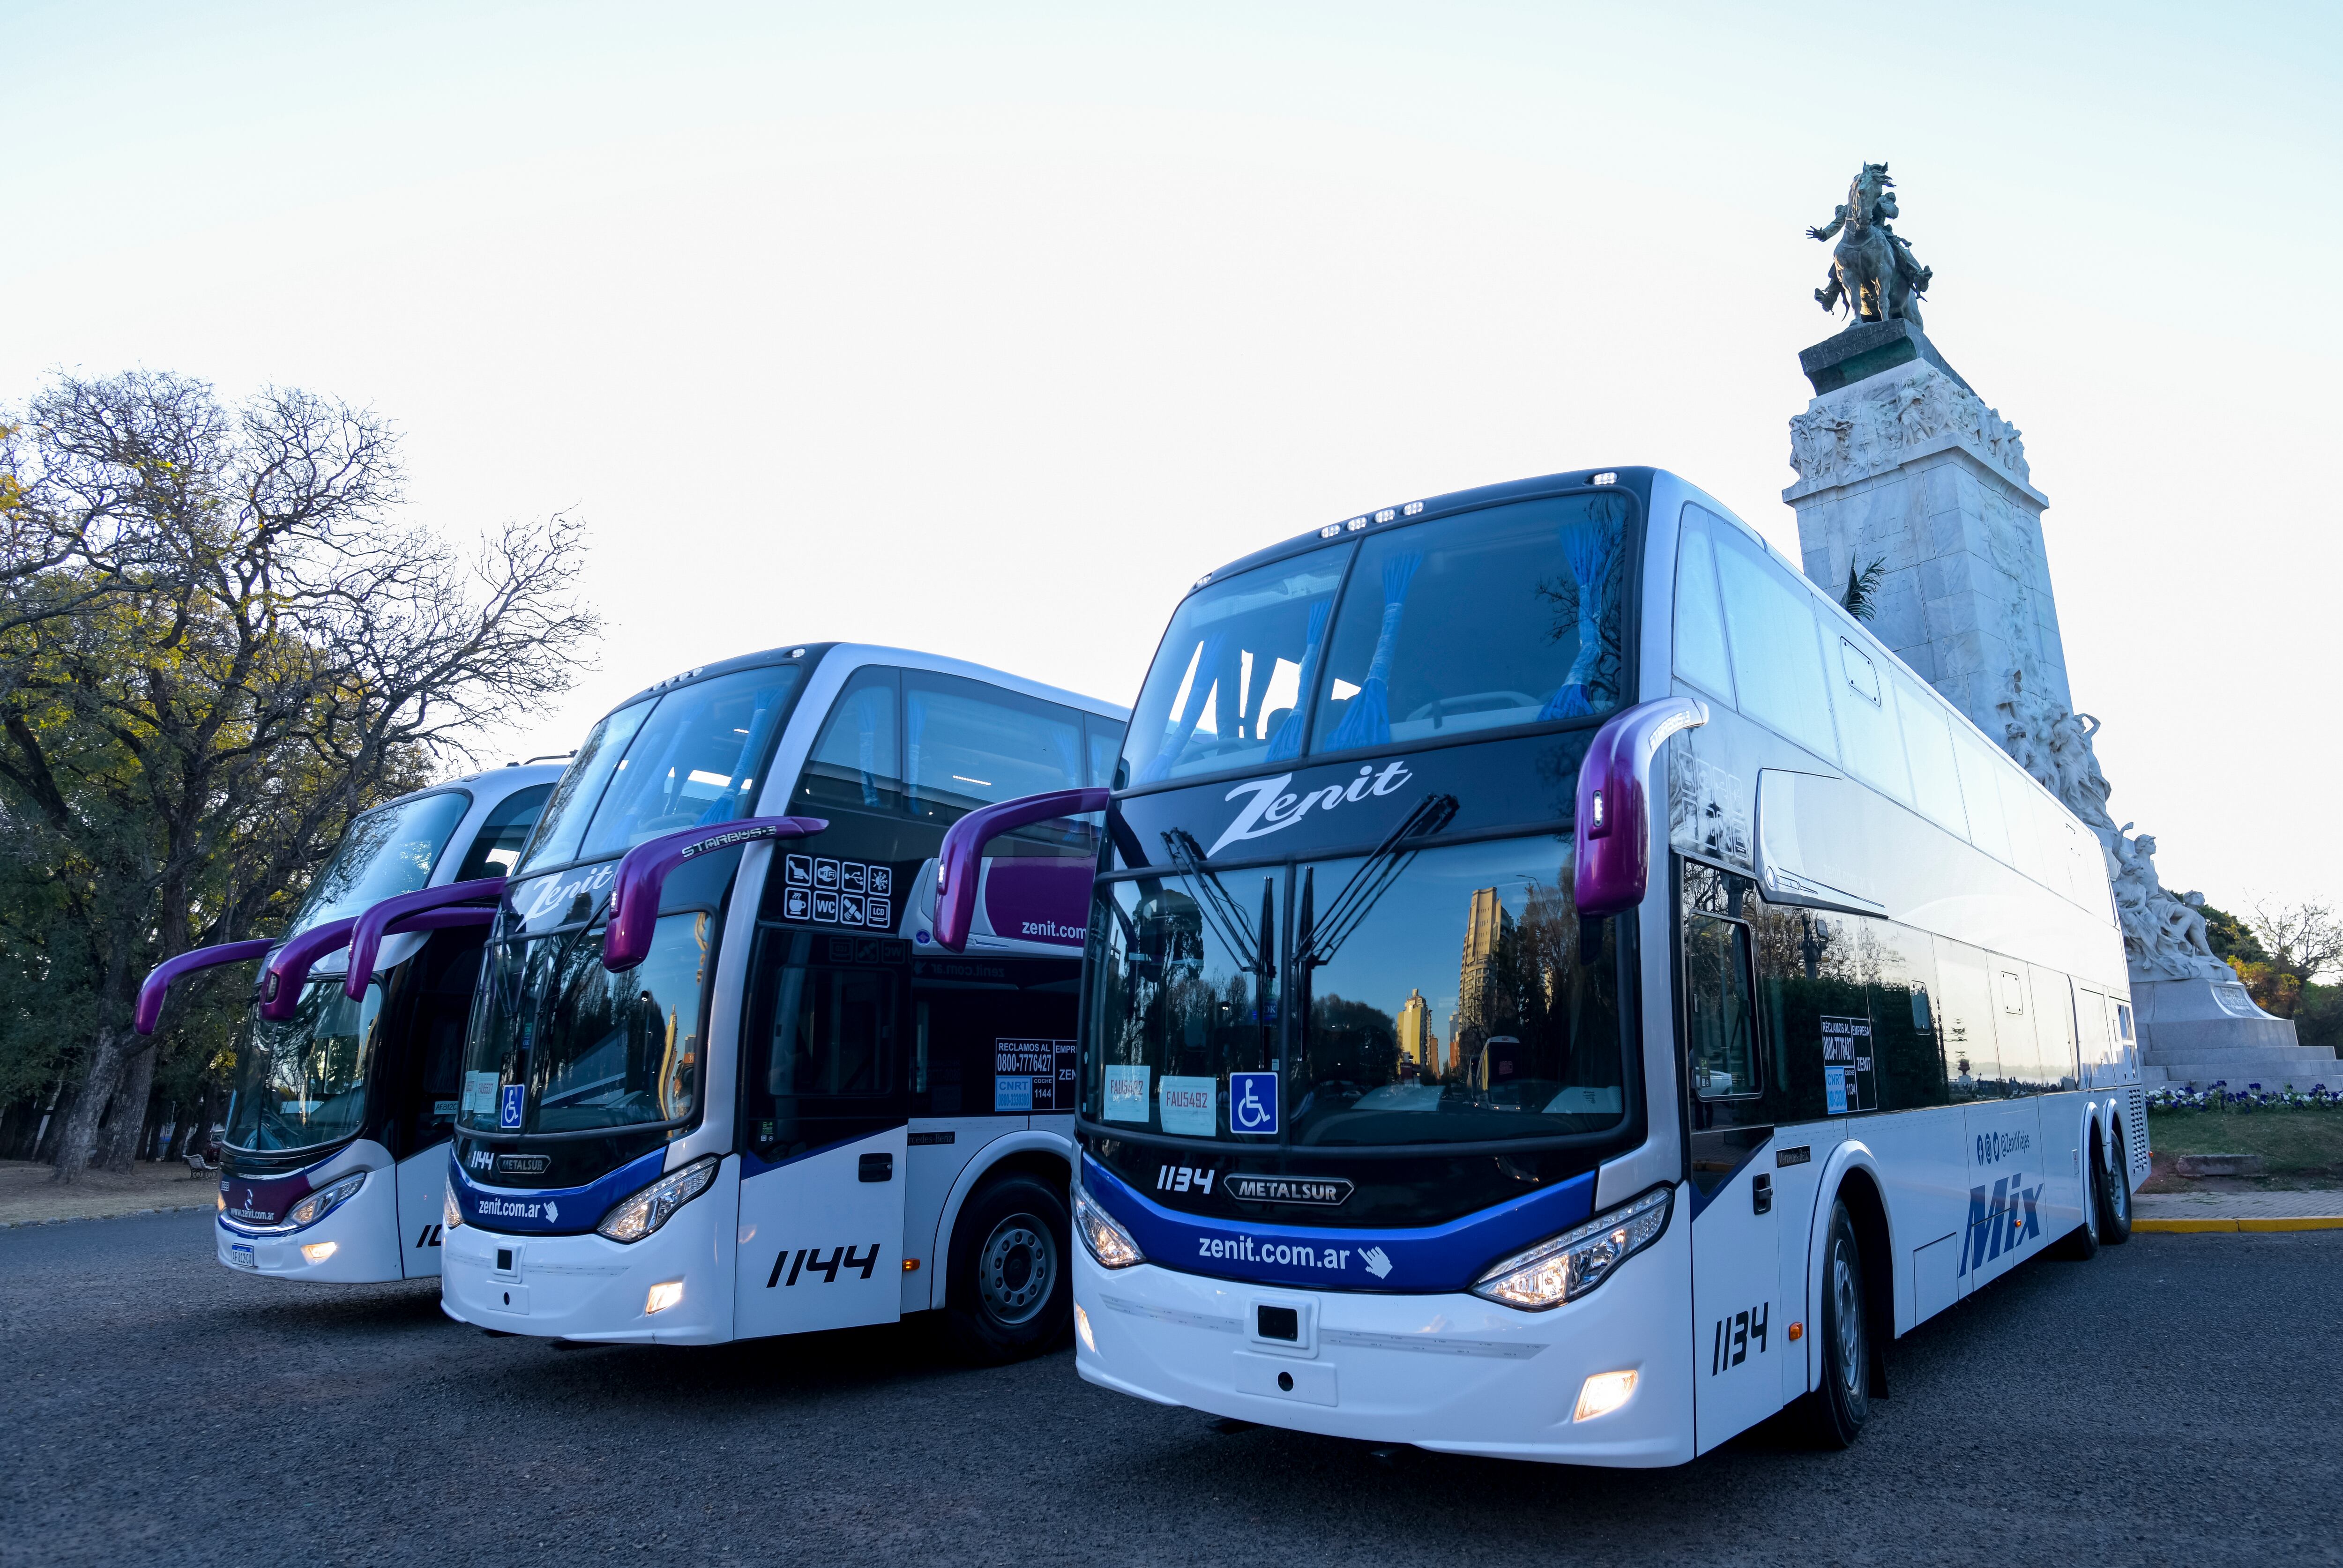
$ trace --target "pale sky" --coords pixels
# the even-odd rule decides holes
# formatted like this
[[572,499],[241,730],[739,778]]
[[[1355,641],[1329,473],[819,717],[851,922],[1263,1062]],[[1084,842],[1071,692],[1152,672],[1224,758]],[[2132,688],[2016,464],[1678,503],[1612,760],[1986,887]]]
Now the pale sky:
[[2257,899],[2343,898],[2343,840],[2298,830],[2286,792],[2343,762],[2328,691],[2338,644],[2337,508],[2320,477],[2336,445],[2341,10],[2334,6],[1333,5],[1052,6],[56,5],[0,0],[7,242],[0,253],[0,402],[21,401],[50,370],[168,369],[212,379],[230,397],[275,381],[373,405],[406,430],[413,512],[455,533],[570,506],[592,526],[588,593],[612,623],[598,668],[561,710],[518,717],[495,755],[567,750],[612,700],[685,667],[783,642],[846,638],[934,648],[1128,703],[1176,598],[1202,570],[1305,528],[1423,495],[1598,463],[1667,466],[1721,498],[1796,558],[1785,424],[1808,400],[1795,354],[1836,328],[1812,302],[1825,249],[1809,241],[1863,158],[1889,160],[1916,253],[1934,269],[1929,336],[1983,397],[2023,429],[2045,521],[2077,708],[2098,714],[2115,815],[2158,835],[2165,881],[2237,910]]

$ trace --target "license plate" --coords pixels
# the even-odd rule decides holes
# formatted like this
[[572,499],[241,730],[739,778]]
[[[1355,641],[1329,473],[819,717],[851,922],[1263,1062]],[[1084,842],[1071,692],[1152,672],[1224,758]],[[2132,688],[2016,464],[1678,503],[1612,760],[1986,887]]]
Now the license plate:
[[247,1269],[256,1268],[254,1248],[249,1243],[231,1243],[230,1261],[233,1265]]

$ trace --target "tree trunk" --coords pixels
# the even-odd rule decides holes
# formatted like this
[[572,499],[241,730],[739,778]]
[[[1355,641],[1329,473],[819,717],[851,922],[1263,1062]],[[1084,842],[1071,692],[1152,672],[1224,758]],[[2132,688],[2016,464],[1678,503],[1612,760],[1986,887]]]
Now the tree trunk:
[[101,1161],[108,1171],[126,1175],[133,1170],[152,1111],[152,1085],[158,1047],[151,1040],[126,1062],[115,1099],[115,1115],[106,1129]]
[[70,1185],[87,1169],[96,1150],[101,1117],[122,1074],[124,1031],[109,1024],[100,1026],[89,1061],[87,1070],[57,1139],[53,1181]]

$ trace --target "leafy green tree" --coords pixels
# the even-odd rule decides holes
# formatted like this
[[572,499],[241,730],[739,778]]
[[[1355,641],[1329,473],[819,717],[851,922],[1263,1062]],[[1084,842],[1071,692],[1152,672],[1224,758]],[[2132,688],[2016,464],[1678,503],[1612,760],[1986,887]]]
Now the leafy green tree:
[[[268,389],[231,408],[200,381],[139,372],[99,381],[61,377],[34,397],[5,447],[15,514],[0,570],[9,614],[0,624],[0,821],[12,869],[0,876],[0,963],[37,976],[42,1015],[75,1020],[70,1034],[50,1028],[46,1060],[19,1059],[0,1074],[74,1086],[54,1154],[59,1181],[71,1181],[92,1160],[109,1102],[106,1162],[125,1169],[135,1152],[159,1050],[127,1029],[136,988],[155,962],[186,950],[276,929],[353,813],[426,780],[490,719],[566,689],[598,623],[573,595],[583,540],[571,518],[506,526],[468,558],[432,529],[403,522],[396,434],[374,413],[289,389]],[[176,1009],[162,1044],[216,1051],[217,1015],[236,1000],[213,971]],[[0,1041],[28,1042],[14,1014],[0,1022]]]

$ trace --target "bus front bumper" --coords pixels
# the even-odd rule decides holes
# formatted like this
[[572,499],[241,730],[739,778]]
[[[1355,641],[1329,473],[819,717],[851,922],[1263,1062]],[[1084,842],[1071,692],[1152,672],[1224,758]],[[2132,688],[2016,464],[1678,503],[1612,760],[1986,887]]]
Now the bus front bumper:
[[320,1283],[372,1283],[398,1281],[403,1277],[395,1171],[377,1170],[359,1191],[309,1226],[290,1232],[266,1233],[240,1228],[223,1216],[216,1215],[215,1234],[216,1261],[236,1272]]
[[[1110,1272],[1076,1244],[1077,1371],[1085,1381],[1150,1401],[1322,1435],[1486,1456],[1610,1466],[1651,1467],[1684,1463],[1694,1456],[1690,1326],[1677,1297],[1688,1271],[1669,1266],[1664,1241],[1583,1300],[1544,1312],[1520,1312],[1468,1294],[1373,1295],[1269,1287],[1179,1272],[1147,1263]],[[1624,1370],[1637,1373],[1634,1395],[1606,1415],[1573,1419],[1588,1378]],[[1282,1349],[1247,1332],[1261,1305],[1300,1308],[1303,1343]]]
[[[630,1244],[595,1235],[523,1235],[464,1225],[445,1233],[442,1250],[442,1309],[458,1321],[508,1333],[608,1342],[706,1344],[731,1338],[732,1278],[727,1222],[735,1202],[726,1183],[686,1204],[659,1230]],[[656,1312],[649,1310],[654,1286],[670,1300]]]

